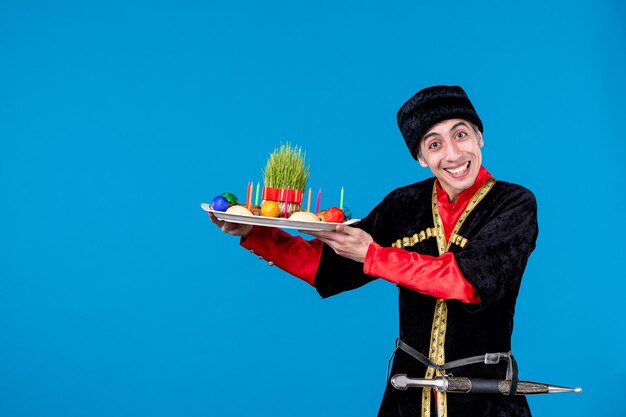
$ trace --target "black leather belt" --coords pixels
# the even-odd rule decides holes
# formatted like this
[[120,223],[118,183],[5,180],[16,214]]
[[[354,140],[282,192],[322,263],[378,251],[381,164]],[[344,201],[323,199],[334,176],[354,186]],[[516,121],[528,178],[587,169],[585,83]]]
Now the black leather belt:
[[388,362],[387,377],[387,381],[389,381],[389,374],[391,362],[397,349],[400,349],[423,364],[428,367],[434,368],[442,372],[451,369],[467,365],[481,363],[488,365],[498,364],[503,360],[507,360],[507,365],[506,380],[512,381],[511,382],[509,395],[514,395],[517,389],[518,379],[518,369],[517,364],[512,352],[487,353],[483,355],[474,356],[456,360],[439,365],[432,362],[429,358],[402,341],[398,338],[396,341],[396,346]]

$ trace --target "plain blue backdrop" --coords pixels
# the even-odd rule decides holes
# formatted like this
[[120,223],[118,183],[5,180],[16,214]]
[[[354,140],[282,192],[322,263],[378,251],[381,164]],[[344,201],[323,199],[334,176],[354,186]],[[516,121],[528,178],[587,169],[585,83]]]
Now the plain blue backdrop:
[[322,301],[308,285],[260,261],[214,227],[199,206],[226,190],[244,197],[247,181],[261,181],[261,170],[273,148],[285,140],[304,147],[311,164],[310,187],[323,189],[322,205],[337,205],[341,186],[345,187],[345,204],[361,218],[391,189],[429,177],[409,155],[395,124],[396,109],[417,90],[433,84],[460,84],[468,91],[485,125],[484,165],[498,178],[523,184],[537,194],[541,235],[525,276],[517,307],[514,346],[522,378],[583,387],[584,393],[530,398],[535,416],[624,415],[623,305],[626,288],[622,257],[625,177],[624,154],[626,8],[621,1],[514,2],[336,1],[301,2],[209,1],[0,1],[0,417],[145,416],[372,416],[376,413],[384,386],[386,363],[397,334],[397,289],[383,281]]

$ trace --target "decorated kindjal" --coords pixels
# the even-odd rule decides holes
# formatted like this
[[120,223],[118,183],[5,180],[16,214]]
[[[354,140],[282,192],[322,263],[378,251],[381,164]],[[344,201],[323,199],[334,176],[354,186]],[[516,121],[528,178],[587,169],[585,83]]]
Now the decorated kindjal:
[[[213,210],[236,214],[252,215],[270,217],[281,217],[301,221],[320,221],[340,223],[351,218],[350,210],[343,206],[344,198],[344,190],[342,186],[338,205],[320,211],[322,188],[318,190],[315,211],[311,213],[312,199],[312,187],[308,188],[308,197],[305,210],[303,203],[307,182],[309,178],[310,170],[305,153],[300,146],[293,146],[288,142],[274,149],[270,155],[263,170],[263,187],[260,182],[248,182],[246,190],[246,202],[241,202],[231,193],[224,193],[215,197],[211,205]],[[259,196],[262,200],[259,206]]]

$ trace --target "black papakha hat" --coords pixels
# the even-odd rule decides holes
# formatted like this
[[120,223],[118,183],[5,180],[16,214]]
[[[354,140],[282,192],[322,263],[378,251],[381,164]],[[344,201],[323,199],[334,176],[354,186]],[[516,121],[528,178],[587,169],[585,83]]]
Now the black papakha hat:
[[397,114],[397,122],[402,135],[413,157],[417,160],[420,142],[423,135],[434,125],[445,120],[458,118],[466,120],[474,124],[483,132],[483,124],[464,90],[458,86],[432,86],[419,91],[400,108]]

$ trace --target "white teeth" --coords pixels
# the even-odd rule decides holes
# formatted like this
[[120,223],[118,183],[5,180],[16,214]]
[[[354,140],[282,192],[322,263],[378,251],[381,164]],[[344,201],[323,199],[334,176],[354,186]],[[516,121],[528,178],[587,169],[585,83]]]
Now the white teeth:
[[469,162],[465,164],[464,165],[454,169],[447,169],[445,170],[451,173],[451,174],[456,175],[460,174],[467,170],[469,166]]

